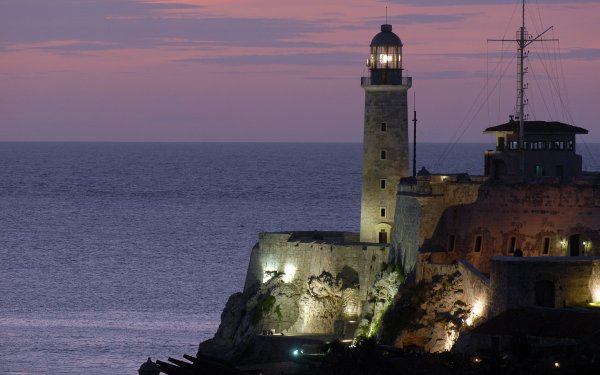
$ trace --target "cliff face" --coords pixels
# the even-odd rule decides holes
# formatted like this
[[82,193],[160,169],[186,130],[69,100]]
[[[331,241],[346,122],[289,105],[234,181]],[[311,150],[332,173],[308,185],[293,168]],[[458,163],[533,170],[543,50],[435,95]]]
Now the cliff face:
[[461,274],[456,266],[456,271],[451,274],[434,276],[432,280],[405,285],[400,288],[392,305],[384,316],[379,338],[382,343],[393,345],[399,348],[413,348],[417,350],[432,353],[437,353],[450,350],[458,338],[460,332],[473,325],[485,315],[485,306],[468,302],[469,296],[464,290],[470,286],[465,283],[465,278],[470,275]]
[[343,325],[338,324],[348,318],[345,313],[355,310],[358,303],[358,286],[344,278],[342,274],[334,276],[326,271],[317,276],[312,276],[302,282],[286,283],[284,273],[273,273],[270,279],[263,283],[257,284],[242,293],[235,293],[229,299],[221,316],[221,323],[215,337],[200,344],[199,353],[211,355],[235,361],[255,356],[254,341],[257,335],[266,334],[281,334],[288,335],[300,333],[343,334]]

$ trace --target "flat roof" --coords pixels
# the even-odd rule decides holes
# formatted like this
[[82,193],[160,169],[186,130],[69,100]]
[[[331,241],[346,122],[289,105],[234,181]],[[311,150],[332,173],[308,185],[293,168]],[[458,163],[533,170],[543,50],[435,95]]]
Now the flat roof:
[[[588,134],[588,130],[583,128],[556,121],[525,121],[524,123],[525,133],[534,134]],[[484,133],[497,132],[508,132],[519,133],[519,121],[514,121],[514,120],[506,123],[484,129]]]

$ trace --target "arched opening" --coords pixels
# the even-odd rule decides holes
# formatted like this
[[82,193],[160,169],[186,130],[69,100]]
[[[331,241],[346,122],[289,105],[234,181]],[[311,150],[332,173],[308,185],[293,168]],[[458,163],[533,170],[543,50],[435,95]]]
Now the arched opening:
[[579,256],[580,254],[580,247],[581,243],[579,234],[575,234],[570,236],[569,241],[569,255],[572,256]]
[[379,223],[379,224],[375,226],[375,238],[378,238],[377,242],[380,243],[385,244],[390,243],[391,237],[391,229],[392,229],[390,225],[386,223]]
[[548,307],[554,308],[555,306],[554,286],[554,282],[549,280],[540,280],[535,283],[535,303],[537,306]]
[[388,234],[385,229],[381,229],[378,234],[378,242],[381,243],[388,243]]

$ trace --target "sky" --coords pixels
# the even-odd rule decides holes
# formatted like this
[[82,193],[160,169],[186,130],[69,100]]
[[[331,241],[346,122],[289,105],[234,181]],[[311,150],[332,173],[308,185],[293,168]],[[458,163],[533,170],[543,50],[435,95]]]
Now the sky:
[[[516,42],[491,42],[487,39],[513,39],[520,23],[518,0],[303,0],[0,0],[0,141],[53,141],[362,142],[364,97],[359,77],[369,75],[365,65],[371,39],[387,19],[403,42],[404,74],[413,77],[409,107],[418,111],[418,138],[425,142],[486,142],[492,139],[481,130],[508,120],[514,109],[516,86]],[[532,0],[528,2],[526,17],[528,32],[534,36],[553,25],[543,38],[560,40],[532,44],[529,48],[527,83],[529,119],[563,121],[589,129],[585,142],[599,142],[600,55],[600,0]]]

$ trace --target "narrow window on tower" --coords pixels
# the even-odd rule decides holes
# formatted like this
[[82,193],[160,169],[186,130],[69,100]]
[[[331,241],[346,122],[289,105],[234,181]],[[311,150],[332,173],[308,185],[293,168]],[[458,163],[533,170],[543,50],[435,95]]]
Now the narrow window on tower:
[[510,239],[508,251],[510,253],[514,253],[516,248],[516,237],[511,237]]
[[381,160],[385,160],[387,155],[386,156],[386,152],[385,150],[381,150],[380,155]]
[[386,209],[385,207],[381,207],[380,210],[380,215],[382,218],[386,217]]
[[382,189],[386,189],[386,179],[381,179],[380,182],[380,188]]
[[381,125],[381,130],[382,132],[386,132],[387,130],[387,124],[386,122],[382,122]]
[[543,253],[544,255],[548,255],[549,254],[550,242],[550,238],[546,237],[544,238],[543,247]]
[[474,247],[474,252],[481,252],[482,244],[482,237],[483,236],[480,235],[476,236]]
[[449,236],[448,245],[448,251],[450,252],[454,251],[455,243],[455,235],[451,235]]

